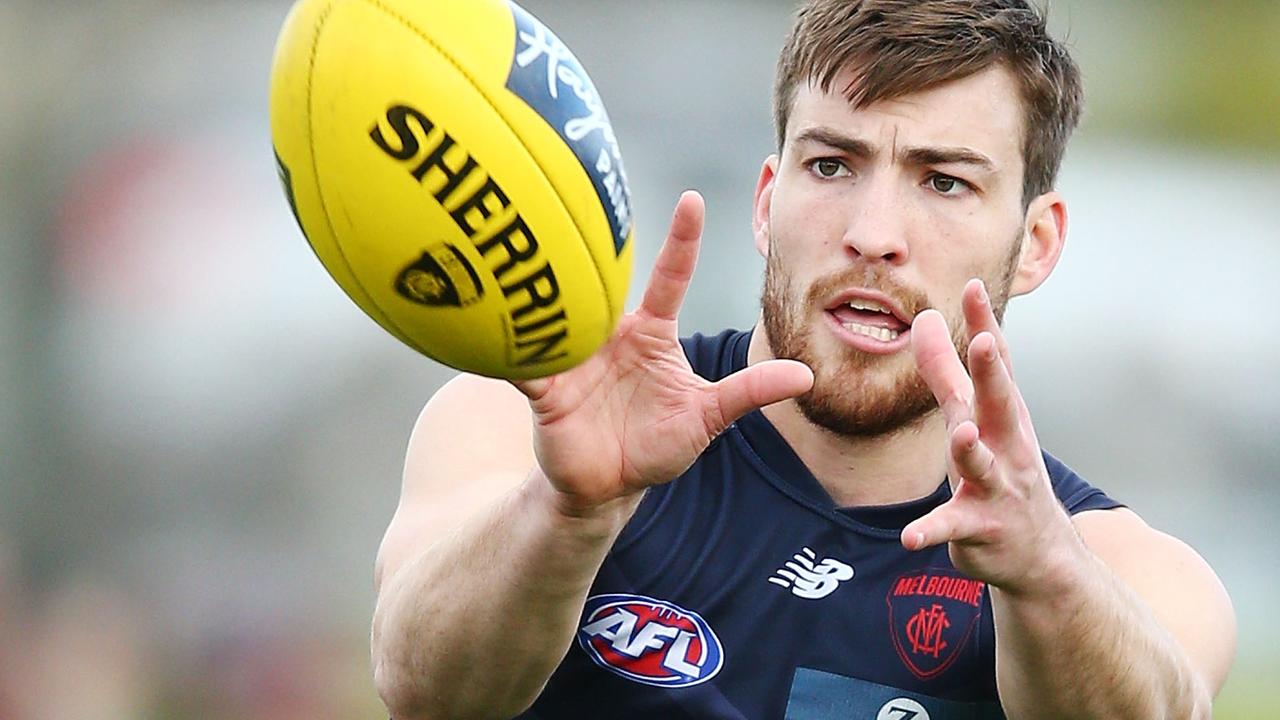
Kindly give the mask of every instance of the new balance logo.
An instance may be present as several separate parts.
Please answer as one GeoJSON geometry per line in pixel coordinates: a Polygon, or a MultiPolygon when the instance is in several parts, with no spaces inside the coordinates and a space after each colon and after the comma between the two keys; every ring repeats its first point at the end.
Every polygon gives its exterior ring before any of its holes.
{"type": "Polygon", "coordinates": [[[824,558],[819,562],[815,553],[809,547],[803,547],[801,553],[796,554],[767,581],[791,590],[792,594],[805,599],[822,599],[836,590],[840,582],[850,579],[854,576],[854,569],[849,565],[832,558],[824,558]]]}

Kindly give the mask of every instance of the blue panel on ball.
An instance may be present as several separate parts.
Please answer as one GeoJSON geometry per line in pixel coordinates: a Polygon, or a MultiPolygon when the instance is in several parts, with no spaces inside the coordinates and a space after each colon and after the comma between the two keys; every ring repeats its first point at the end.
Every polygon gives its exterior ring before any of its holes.
{"type": "Polygon", "coordinates": [[[632,230],[631,197],[618,143],[599,95],[590,79],[570,50],[541,22],[514,3],[509,3],[516,23],[517,37],[507,88],[520,97],[552,126],[574,153],[592,181],[600,203],[609,219],[616,252],[620,254],[632,230]]]}

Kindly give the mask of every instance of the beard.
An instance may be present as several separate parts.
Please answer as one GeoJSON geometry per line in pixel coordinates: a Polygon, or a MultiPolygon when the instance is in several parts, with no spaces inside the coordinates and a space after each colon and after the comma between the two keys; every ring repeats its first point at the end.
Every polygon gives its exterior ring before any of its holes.
{"type": "MultiPolygon", "coordinates": [[[[847,287],[876,289],[895,301],[909,318],[934,305],[923,291],[899,283],[885,263],[860,263],[844,271],[816,280],[799,299],[789,275],[785,270],[771,238],[761,303],[763,324],[774,358],[800,360],[813,370],[815,378],[811,391],[795,399],[800,410],[809,421],[835,435],[852,438],[878,437],[907,429],[938,408],[937,400],[917,370],[910,350],[889,355],[871,354],[840,344],[837,356],[824,360],[814,348],[814,335],[823,331],[806,321],[806,315],[847,287]]],[[[988,276],[980,275],[987,287],[996,322],[1002,323],[1020,251],[1019,233],[1003,265],[988,276]]],[[[952,341],[967,371],[969,338],[959,306],[952,313],[940,307],[952,335],[952,341]]]]}

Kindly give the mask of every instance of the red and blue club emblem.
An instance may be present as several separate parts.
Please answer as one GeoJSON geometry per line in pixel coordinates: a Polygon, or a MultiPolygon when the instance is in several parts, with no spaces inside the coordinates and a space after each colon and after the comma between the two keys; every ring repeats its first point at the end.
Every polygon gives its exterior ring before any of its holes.
{"type": "Polygon", "coordinates": [[[697,614],[666,601],[632,594],[607,594],[592,597],[587,600],[577,637],[580,645],[597,664],[627,679],[654,686],[673,688],[688,687],[706,682],[718,673],[723,663],[722,646],[709,624],[697,614]]]}
{"type": "Polygon", "coordinates": [[[931,679],[945,672],[959,657],[979,623],[986,594],[986,583],[968,577],[953,568],[926,568],[902,574],[892,584],[886,598],[893,644],[905,666],[917,677],[923,680],[931,679]]]}

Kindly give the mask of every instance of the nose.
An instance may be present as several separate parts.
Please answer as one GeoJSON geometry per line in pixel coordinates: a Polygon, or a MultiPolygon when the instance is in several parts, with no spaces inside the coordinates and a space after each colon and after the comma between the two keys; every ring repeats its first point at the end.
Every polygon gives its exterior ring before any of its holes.
{"type": "Polygon", "coordinates": [[[849,212],[843,244],[849,253],[867,261],[883,261],[893,264],[903,264],[908,256],[907,234],[909,209],[906,198],[900,197],[890,177],[882,177],[891,173],[881,173],[867,178],[851,199],[849,212]]]}

